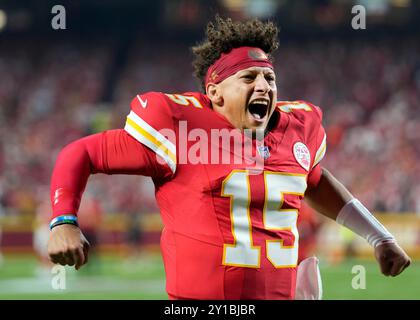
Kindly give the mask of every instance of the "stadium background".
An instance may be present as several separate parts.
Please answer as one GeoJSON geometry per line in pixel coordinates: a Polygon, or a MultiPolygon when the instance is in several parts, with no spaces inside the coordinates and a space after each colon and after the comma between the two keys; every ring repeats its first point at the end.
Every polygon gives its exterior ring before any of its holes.
{"type": "Polygon", "coordinates": [[[145,177],[95,175],[89,181],[80,213],[82,226],[94,243],[91,262],[78,273],[66,267],[67,290],[52,290],[51,285],[51,266],[45,259],[48,219],[51,213],[49,198],[49,180],[57,153],[67,143],[88,134],[123,126],[131,98],[139,92],[149,91],[178,92],[195,90],[199,86],[192,75],[190,46],[202,39],[205,23],[217,13],[237,19],[256,17],[275,20],[280,27],[280,48],[275,56],[280,100],[304,99],[322,107],[328,139],[328,150],[323,164],[339,177],[351,191],[376,213],[414,259],[413,265],[398,278],[387,278],[380,275],[370,248],[361,240],[321,217],[307,211],[300,227],[302,238],[309,242],[307,255],[313,252],[319,257],[326,299],[419,299],[420,217],[420,115],[419,111],[420,81],[420,2],[412,0],[380,0],[374,1],[326,0],[310,1],[230,0],[208,1],[179,0],[131,1],[32,1],[0,1],[0,252],[0,299],[165,299],[163,266],[160,259],[158,243],[161,225],[150,179],[145,177]],[[351,29],[351,8],[358,3],[366,8],[366,30],[351,29]],[[66,30],[54,30],[51,26],[52,6],[62,4],[66,10],[66,30]],[[351,270],[356,264],[366,267],[366,289],[354,290],[351,284],[355,274],[351,270]]]}

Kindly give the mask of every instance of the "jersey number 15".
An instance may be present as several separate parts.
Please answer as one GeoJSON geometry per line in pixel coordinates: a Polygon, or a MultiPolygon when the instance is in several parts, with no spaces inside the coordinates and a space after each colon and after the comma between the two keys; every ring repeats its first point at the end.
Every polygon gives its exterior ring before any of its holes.
{"type": "MultiPolygon", "coordinates": [[[[284,194],[303,196],[307,186],[306,181],[306,176],[302,174],[296,174],[273,172],[264,171],[265,199],[263,211],[263,220],[264,228],[268,230],[281,230],[291,233],[293,241],[292,245],[285,246],[282,239],[276,240],[266,240],[266,249],[267,259],[277,268],[287,268],[296,266],[298,257],[298,234],[296,222],[297,222],[298,210],[294,209],[281,209],[284,201],[284,194]]],[[[221,195],[225,197],[230,197],[230,206],[231,228],[234,240],[234,244],[224,244],[223,257],[223,265],[247,267],[256,268],[260,267],[261,257],[261,246],[255,246],[253,242],[251,216],[250,217],[251,187],[249,181],[249,173],[245,170],[233,170],[223,182],[222,187],[221,195]]]]}

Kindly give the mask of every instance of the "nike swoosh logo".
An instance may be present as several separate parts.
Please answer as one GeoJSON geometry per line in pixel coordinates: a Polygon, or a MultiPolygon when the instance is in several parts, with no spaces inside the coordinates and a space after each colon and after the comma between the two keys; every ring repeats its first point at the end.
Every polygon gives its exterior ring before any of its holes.
{"type": "Polygon", "coordinates": [[[147,98],[144,102],[138,94],[137,96],[138,100],[139,100],[142,107],[145,108],[147,107],[147,102],[148,104],[147,98]]]}

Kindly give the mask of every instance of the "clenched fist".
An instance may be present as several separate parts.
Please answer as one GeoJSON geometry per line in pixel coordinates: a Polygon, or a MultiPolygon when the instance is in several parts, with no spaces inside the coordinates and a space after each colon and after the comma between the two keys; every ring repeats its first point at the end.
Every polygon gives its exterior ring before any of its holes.
{"type": "Polygon", "coordinates": [[[90,245],[89,243],[81,231],[77,226],[69,224],[63,224],[53,228],[50,234],[50,237],[48,243],[48,253],[51,261],[56,264],[74,266],[77,271],[81,266],[88,262],[88,253],[90,245]]]}
{"type": "Polygon", "coordinates": [[[389,276],[396,276],[400,274],[403,270],[409,266],[411,262],[410,258],[401,247],[399,247],[397,243],[385,243],[378,245],[375,249],[375,256],[380,266],[381,271],[384,275],[389,276]]]}

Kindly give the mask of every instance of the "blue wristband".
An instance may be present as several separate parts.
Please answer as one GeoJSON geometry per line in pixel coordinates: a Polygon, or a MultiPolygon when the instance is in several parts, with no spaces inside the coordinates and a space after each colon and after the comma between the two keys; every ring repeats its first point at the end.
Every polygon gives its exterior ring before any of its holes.
{"type": "Polygon", "coordinates": [[[51,221],[49,226],[51,231],[55,226],[57,226],[63,224],[72,224],[78,226],[77,217],[73,215],[63,215],[55,218],[51,221]]]}

